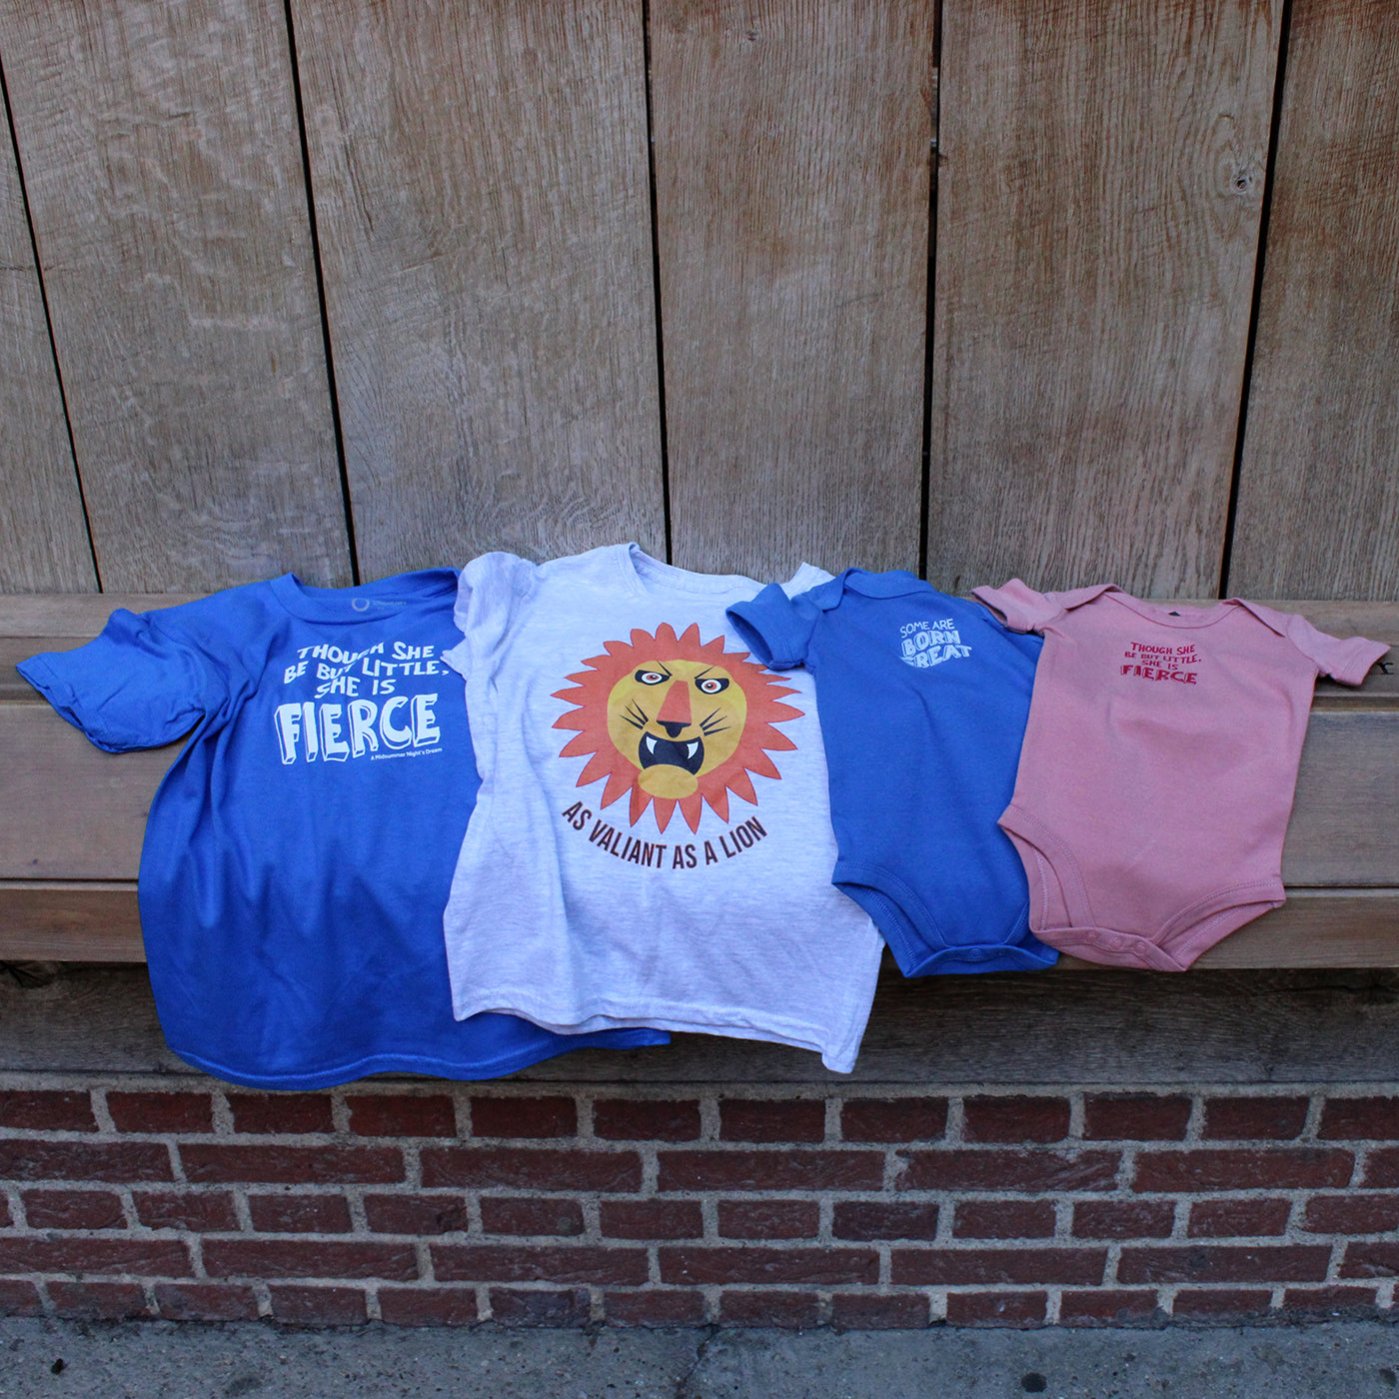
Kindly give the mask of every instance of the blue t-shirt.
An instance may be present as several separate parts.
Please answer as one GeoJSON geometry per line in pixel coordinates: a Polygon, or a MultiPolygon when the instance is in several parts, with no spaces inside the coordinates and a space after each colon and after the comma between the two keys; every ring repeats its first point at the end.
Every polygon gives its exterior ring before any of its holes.
{"type": "Polygon", "coordinates": [[[870,573],[854,569],[791,600],[773,586],[728,613],[758,658],[776,670],[805,665],[815,676],[820,721],[828,757],[832,822],[840,849],[832,881],[871,915],[907,976],[1043,968],[1057,959],[1028,929],[1028,888],[1021,860],[996,821],[1011,799],[1041,640],[1008,630],[990,611],[973,602],[946,596],[907,572],[870,573]]]}
{"type": "Polygon", "coordinates": [[[458,574],[439,568],[339,590],[310,588],[292,575],[231,589],[189,604],[140,614],[116,610],[97,639],[70,652],[35,655],[18,667],[26,679],[97,746],[111,752],[162,745],[191,735],[161,783],[148,819],[137,890],[150,977],[162,1026],[172,1050],[193,1065],[238,1084],[284,1089],[321,1087],[388,1070],[476,1079],[504,1074],[573,1048],[661,1043],[669,1036],[646,1029],[563,1036],[505,1014],[453,1018],[441,918],[455,863],[479,784],[459,678],[440,659],[459,639],[452,620],[458,574]]]}

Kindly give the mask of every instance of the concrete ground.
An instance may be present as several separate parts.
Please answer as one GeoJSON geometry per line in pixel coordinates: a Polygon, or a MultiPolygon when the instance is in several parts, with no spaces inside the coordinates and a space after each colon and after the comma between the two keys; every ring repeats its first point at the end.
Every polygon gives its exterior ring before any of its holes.
{"type": "Polygon", "coordinates": [[[1022,1332],[941,1328],[929,1332],[639,1331],[460,1330],[369,1328],[291,1332],[260,1324],[204,1326],[167,1322],[108,1324],[0,1319],[0,1394],[3,1398],[208,1399],[450,1395],[460,1399],[709,1399],[754,1395],[759,1399],[915,1399],[1014,1399],[1040,1393],[1051,1399],[1312,1399],[1399,1399],[1399,1328],[1376,1323],[1340,1323],[1302,1328],[1040,1331],[1022,1332]]]}

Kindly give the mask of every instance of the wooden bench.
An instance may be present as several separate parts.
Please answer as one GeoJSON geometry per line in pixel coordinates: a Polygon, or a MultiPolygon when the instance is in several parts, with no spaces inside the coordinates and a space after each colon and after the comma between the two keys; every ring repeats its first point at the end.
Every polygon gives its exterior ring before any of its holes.
{"type": "MultiPolygon", "coordinates": [[[[185,601],[182,597],[102,595],[0,597],[0,849],[0,961],[143,962],[135,882],[142,836],[153,793],[177,747],[114,757],[97,750],[55,714],[15,671],[15,663],[36,651],[70,648],[95,635],[116,606],[140,610],[185,601]]],[[[1201,967],[1399,967],[1399,663],[1388,657],[1359,691],[1323,682],[1318,688],[1284,860],[1290,902],[1227,939],[1200,960],[1201,967]]],[[[1271,605],[1303,613],[1323,629],[1341,635],[1360,634],[1399,644],[1399,602],[1282,602],[1271,605]]],[[[1085,965],[1065,958],[1061,967],[1085,965]]]]}

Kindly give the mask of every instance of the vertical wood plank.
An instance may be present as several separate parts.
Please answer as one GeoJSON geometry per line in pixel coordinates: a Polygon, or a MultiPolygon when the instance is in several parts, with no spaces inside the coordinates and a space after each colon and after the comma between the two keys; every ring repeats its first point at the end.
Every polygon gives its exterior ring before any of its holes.
{"type": "Polygon", "coordinates": [[[1399,10],[1388,0],[1296,0],[1292,8],[1279,139],[1229,585],[1243,595],[1378,598],[1399,598],[1399,185],[1395,171],[1399,142],[1399,10]]]}
{"type": "Polygon", "coordinates": [[[106,588],[143,590],[210,589],[294,567],[318,582],[348,582],[348,551],[325,368],[283,7],[274,0],[71,0],[47,6],[0,0],[0,31],[16,130],[99,567],[106,588]]]}
{"type": "Polygon", "coordinates": [[[644,45],[640,0],[477,0],[424,3],[407,10],[366,0],[294,0],[294,22],[330,327],[360,561],[366,573],[464,558],[499,547],[540,558],[634,536],[656,553],[665,549],[647,169],[644,45]]]}
{"type": "Polygon", "coordinates": [[[7,124],[0,122],[0,502],[0,592],[89,591],[97,585],[34,259],[16,160],[7,124]]]}
{"type": "Polygon", "coordinates": [[[944,3],[929,526],[929,576],[957,591],[1015,574],[1050,588],[1107,578],[1143,594],[1207,596],[1219,585],[1256,255],[1277,48],[1276,0],[948,0],[944,3]]]}
{"type": "Polygon", "coordinates": [[[918,567],[932,105],[933,5],[916,0],[652,0],[651,14],[656,183],[672,532],[676,562],[694,567],[786,574],[801,556],[829,566],[918,567]]]}

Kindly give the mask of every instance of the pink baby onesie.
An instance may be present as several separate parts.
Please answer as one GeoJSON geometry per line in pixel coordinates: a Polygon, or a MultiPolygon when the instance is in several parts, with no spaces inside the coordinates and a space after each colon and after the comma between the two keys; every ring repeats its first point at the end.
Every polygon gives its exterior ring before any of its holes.
{"type": "Polygon", "coordinates": [[[1279,869],[1314,684],[1319,673],[1356,686],[1389,647],[1358,636],[1342,640],[1319,631],[1302,617],[1233,598],[1202,609],[1145,603],[1111,585],[1041,595],[1016,578],[1000,588],[977,588],[974,593],[1015,629],[1045,636],[1012,802],[998,820],[1020,853],[1030,885],[1030,926],[1042,942],[1094,962],[1179,972],[1234,930],[1285,901],[1279,869]]]}

